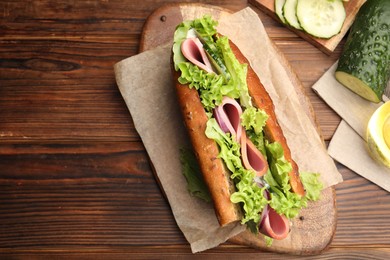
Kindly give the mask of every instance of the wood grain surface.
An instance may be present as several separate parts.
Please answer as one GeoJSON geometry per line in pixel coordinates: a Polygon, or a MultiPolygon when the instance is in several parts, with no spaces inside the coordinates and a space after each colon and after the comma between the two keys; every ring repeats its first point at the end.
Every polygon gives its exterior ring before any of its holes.
{"type": "MultiPolygon", "coordinates": [[[[176,224],[169,207],[156,182],[144,148],[115,82],[113,66],[116,62],[138,53],[144,23],[152,12],[163,5],[178,2],[153,0],[137,1],[116,1],[112,0],[78,1],[57,0],[59,1],[0,1],[0,259],[143,259],[180,258],[219,259],[226,258],[249,259],[264,257],[270,259],[294,259],[298,257],[265,252],[229,243],[193,256],[188,244],[176,224]]],[[[328,250],[309,259],[388,259],[390,255],[390,225],[388,219],[390,212],[390,197],[388,193],[338,163],[344,182],[336,186],[337,226],[335,236],[328,250]]],[[[257,11],[269,35],[287,59],[303,85],[312,105],[325,140],[329,141],[341,119],[309,88],[339,58],[344,39],[331,55],[327,55],[278,23],[262,11],[257,11]]],[[[248,6],[247,1],[240,0],[224,1],[200,1],[236,11],[248,6]]]]}

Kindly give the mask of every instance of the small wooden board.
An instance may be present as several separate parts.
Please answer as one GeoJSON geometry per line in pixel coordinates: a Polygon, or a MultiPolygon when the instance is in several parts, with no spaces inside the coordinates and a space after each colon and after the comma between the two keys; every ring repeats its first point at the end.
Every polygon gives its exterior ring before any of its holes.
{"type": "MultiPolygon", "coordinates": [[[[330,187],[322,191],[321,200],[314,203],[309,203],[308,207],[302,210],[299,217],[293,220],[293,227],[290,235],[292,239],[288,241],[275,241],[271,247],[267,246],[262,238],[258,239],[248,231],[240,234],[230,239],[229,242],[252,247],[266,251],[293,254],[297,255],[318,254],[329,246],[333,238],[336,227],[337,212],[335,203],[336,199],[335,191],[334,187],[330,187]]],[[[153,12],[148,18],[144,26],[141,38],[140,47],[140,52],[148,50],[172,41],[175,28],[183,19],[183,15],[188,16],[200,17],[205,14],[211,14],[216,20],[222,15],[228,15],[229,11],[214,6],[201,4],[179,4],[164,6],[153,12]]],[[[286,67],[288,73],[302,104],[315,126],[316,120],[311,105],[298,78],[289,65],[282,53],[278,52],[280,60],[286,67]]]]}
{"type": "MultiPolygon", "coordinates": [[[[298,30],[287,25],[285,26],[293,31],[299,36],[306,40],[328,55],[332,53],[345,35],[352,24],[358,11],[361,6],[366,0],[352,0],[343,3],[345,7],[346,13],[346,18],[340,33],[336,35],[329,39],[322,39],[314,37],[300,30],[298,30]]],[[[274,9],[275,1],[273,0],[249,0],[249,3],[263,11],[269,15],[273,18],[282,23],[275,13],[275,7],[274,9]]]]}

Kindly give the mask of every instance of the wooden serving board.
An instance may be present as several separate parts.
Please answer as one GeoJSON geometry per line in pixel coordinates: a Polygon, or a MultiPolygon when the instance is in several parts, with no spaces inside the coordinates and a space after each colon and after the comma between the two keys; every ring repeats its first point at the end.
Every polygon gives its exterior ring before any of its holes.
{"type": "MultiPolygon", "coordinates": [[[[292,228],[289,241],[274,241],[271,247],[267,247],[263,239],[254,239],[254,236],[249,232],[244,232],[230,239],[229,242],[240,245],[248,246],[267,251],[293,254],[298,255],[319,254],[329,246],[333,238],[336,227],[336,219],[337,213],[336,206],[335,190],[333,186],[323,190],[320,201],[314,202],[310,202],[308,207],[302,210],[299,216],[292,221],[292,228]]],[[[216,19],[225,15],[229,15],[229,11],[215,6],[200,4],[178,4],[164,6],[159,8],[150,15],[145,23],[142,34],[139,48],[140,52],[148,50],[169,42],[173,39],[173,34],[176,27],[184,18],[193,17],[192,19],[206,14],[210,14],[216,19]]],[[[304,92],[302,85],[288,63],[283,54],[278,51],[278,57],[285,66],[302,104],[315,126],[316,124],[315,117],[310,103],[304,92]]]]}
{"type": "MultiPolygon", "coordinates": [[[[366,0],[352,0],[343,3],[346,11],[346,18],[340,33],[336,35],[329,39],[325,39],[317,38],[306,33],[300,30],[294,28],[285,24],[285,26],[292,30],[298,35],[312,44],[318,48],[323,52],[327,54],[331,54],[345,35],[352,24],[358,11],[361,6],[366,0]]],[[[248,0],[253,5],[266,13],[281,23],[282,23],[275,13],[275,7],[274,9],[275,1],[273,0],[248,0]]]]}

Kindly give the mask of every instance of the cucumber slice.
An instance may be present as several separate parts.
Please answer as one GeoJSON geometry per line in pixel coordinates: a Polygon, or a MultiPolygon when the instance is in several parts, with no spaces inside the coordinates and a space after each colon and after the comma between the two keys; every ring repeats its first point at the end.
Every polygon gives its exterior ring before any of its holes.
{"type": "Polygon", "coordinates": [[[280,20],[284,23],[286,23],[286,21],[283,14],[283,7],[286,1],[287,0],[275,0],[275,4],[274,6],[276,15],[277,15],[280,20]]]}
{"type": "Polygon", "coordinates": [[[286,21],[289,25],[297,29],[301,29],[301,27],[298,21],[296,13],[296,9],[298,0],[286,0],[284,5],[283,8],[283,14],[286,21]]]}
{"type": "Polygon", "coordinates": [[[300,25],[304,31],[316,37],[321,38],[330,38],[335,35],[339,33],[341,29],[345,19],[346,15],[345,9],[342,0],[297,0],[296,14],[297,18],[300,25]]]}
{"type": "Polygon", "coordinates": [[[209,45],[205,44],[204,47],[205,52],[215,69],[221,74],[228,80],[230,79],[230,75],[221,57],[215,52],[211,49],[209,45]]]}

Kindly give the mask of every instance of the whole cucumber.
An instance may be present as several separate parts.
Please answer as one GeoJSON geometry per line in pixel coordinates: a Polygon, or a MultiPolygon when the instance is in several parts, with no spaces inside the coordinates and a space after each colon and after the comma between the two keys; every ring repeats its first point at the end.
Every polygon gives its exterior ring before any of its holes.
{"type": "Polygon", "coordinates": [[[367,0],[361,7],[351,28],[339,61],[335,74],[336,79],[345,86],[364,98],[375,103],[382,101],[382,97],[390,77],[390,0],[367,0]]]}

